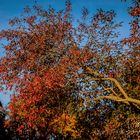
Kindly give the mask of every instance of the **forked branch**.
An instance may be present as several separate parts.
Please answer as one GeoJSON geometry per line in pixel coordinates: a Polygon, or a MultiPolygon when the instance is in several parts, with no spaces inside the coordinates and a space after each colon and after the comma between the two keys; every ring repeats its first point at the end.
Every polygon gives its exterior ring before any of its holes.
{"type": "MultiPolygon", "coordinates": [[[[112,101],[122,102],[128,105],[130,105],[130,103],[131,103],[139,109],[140,109],[140,100],[134,99],[130,97],[128,97],[127,93],[126,93],[119,82],[114,78],[110,78],[98,77],[100,78],[88,77],[91,79],[95,81],[110,81],[114,83],[115,87],[117,87],[121,93],[124,97],[124,98],[119,97],[117,93],[111,88],[107,88],[103,87],[105,91],[106,90],[108,92],[112,91],[110,92],[114,93],[107,96],[101,96],[96,98],[95,100],[105,99],[114,100],[112,101]]],[[[95,73],[89,68],[88,67],[88,72],[89,72],[93,74],[95,73]]]]}

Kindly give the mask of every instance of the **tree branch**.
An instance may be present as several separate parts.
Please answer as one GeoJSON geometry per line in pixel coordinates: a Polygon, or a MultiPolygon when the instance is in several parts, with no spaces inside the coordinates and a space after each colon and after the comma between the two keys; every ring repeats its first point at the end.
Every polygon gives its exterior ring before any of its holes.
{"type": "MultiPolygon", "coordinates": [[[[106,78],[102,77],[102,74],[101,77],[98,78],[88,77],[93,80],[97,81],[101,80],[100,81],[104,80],[103,81],[107,80],[112,81],[115,85],[120,91],[124,97],[124,99],[118,96],[116,92],[111,88],[107,88],[103,87],[105,89],[103,90],[109,91],[111,90],[114,95],[111,94],[107,96],[102,96],[95,98],[95,100],[106,99],[108,99],[119,102],[122,102],[128,105],[130,105],[130,103],[131,103],[139,109],[140,109],[140,100],[134,99],[130,97],[129,98],[126,92],[125,92],[121,85],[116,79],[112,78],[106,78]]],[[[94,74],[96,73],[94,72],[88,67],[87,69],[89,73],[94,74]]],[[[100,75],[99,73],[98,76],[100,75]]]]}

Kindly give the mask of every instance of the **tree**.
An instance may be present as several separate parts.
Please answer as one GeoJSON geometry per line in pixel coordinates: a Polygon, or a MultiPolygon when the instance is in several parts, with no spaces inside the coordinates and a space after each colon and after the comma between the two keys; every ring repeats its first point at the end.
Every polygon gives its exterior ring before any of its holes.
{"type": "MultiPolygon", "coordinates": [[[[66,10],[62,12],[55,13],[54,9],[50,8],[48,11],[44,10],[37,6],[34,6],[33,9],[36,15],[27,16],[20,19],[16,18],[10,21],[11,26],[14,28],[10,30],[5,30],[0,33],[1,38],[5,38],[9,43],[5,47],[7,53],[5,57],[1,58],[0,64],[1,70],[1,84],[6,85],[6,88],[10,90],[15,90],[15,93],[11,99],[9,106],[10,111],[9,114],[9,119],[6,124],[11,127],[13,131],[17,132],[21,135],[18,137],[27,137],[31,138],[36,137],[42,137],[47,138],[51,136],[52,134],[56,135],[63,132],[67,136],[70,132],[74,138],[78,131],[74,131],[76,119],[74,114],[70,114],[69,109],[66,108],[70,102],[71,96],[76,92],[78,88],[76,84],[77,77],[80,66],[84,64],[88,60],[92,54],[87,48],[80,49],[75,43],[72,35],[74,31],[72,26],[70,14],[71,6],[69,2],[67,2],[66,10]],[[59,121],[63,116],[67,116],[71,124],[67,129],[67,127],[62,131],[60,130],[59,121]],[[54,130],[54,124],[56,127],[58,122],[58,128],[54,130]]],[[[27,8],[26,7],[25,12],[29,13],[31,9],[27,8]]]]}
{"type": "MultiPolygon", "coordinates": [[[[12,132],[11,137],[21,139],[52,139],[50,138],[59,139],[109,139],[112,134],[115,138],[120,128],[124,131],[127,130],[121,119],[134,122],[139,120],[137,109],[139,110],[140,101],[138,92],[139,84],[139,77],[135,83],[135,79],[138,75],[139,70],[136,66],[138,62],[136,48],[128,49],[135,53],[128,54],[125,49],[125,56],[124,53],[123,44],[129,42],[126,38],[121,42],[115,40],[118,36],[116,29],[123,25],[120,23],[115,21],[115,11],[106,11],[99,9],[95,15],[93,15],[92,20],[88,20],[89,16],[88,11],[85,7],[82,13],[82,19],[76,27],[73,25],[71,11],[71,5],[70,1],[67,1],[65,10],[56,12],[52,7],[46,10],[37,5],[33,6],[33,8],[25,7],[25,16],[20,18],[15,18],[9,22],[11,29],[0,31],[0,38],[4,39],[8,42],[4,47],[6,51],[6,55],[0,59],[0,72],[1,84],[5,86],[7,90],[12,90],[14,93],[8,107],[9,109],[8,118],[5,122],[5,127],[12,132]],[[133,61],[136,65],[132,68],[133,72],[131,72],[129,62],[134,58],[133,61]],[[131,92],[135,92],[135,96],[131,96],[131,92]],[[122,108],[128,110],[125,112],[122,108]],[[130,115],[126,115],[128,111],[130,115]]],[[[132,36],[131,41],[132,39],[133,46],[137,46],[139,40],[132,36]]],[[[123,138],[128,138],[123,132],[123,138]]],[[[135,135],[131,138],[136,138],[139,136],[135,135]]],[[[133,130],[132,123],[130,129],[133,130]]],[[[130,14],[134,15],[133,10],[130,14]]],[[[135,129],[138,130],[139,126],[135,129]]]]}
{"type": "Polygon", "coordinates": [[[114,114],[109,122],[107,122],[107,125],[112,125],[115,120],[116,128],[111,132],[112,131],[107,131],[110,133],[109,137],[116,136],[119,140],[120,136],[122,139],[139,139],[139,131],[140,127],[139,122],[140,121],[139,114],[139,103],[140,99],[139,92],[139,86],[140,88],[139,81],[140,77],[139,76],[140,70],[138,66],[139,64],[139,57],[140,59],[139,50],[139,24],[138,18],[139,16],[139,2],[136,0],[137,1],[132,1],[133,3],[132,7],[129,8],[129,15],[133,17],[131,22],[130,25],[131,25],[130,32],[130,37],[122,40],[122,44],[128,49],[125,50],[125,54],[121,58],[120,69],[122,72],[121,76],[125,84],[123,87],[123,88],[127,93],[128,96],[134,99],[137,99],[137,103],[133,102],[134,101],[130,102],[129,108],[121,104],[118,105],[116,111],[114,111],[114,114]],[[122,123],[121,121],[122,119],[122,123]]]}

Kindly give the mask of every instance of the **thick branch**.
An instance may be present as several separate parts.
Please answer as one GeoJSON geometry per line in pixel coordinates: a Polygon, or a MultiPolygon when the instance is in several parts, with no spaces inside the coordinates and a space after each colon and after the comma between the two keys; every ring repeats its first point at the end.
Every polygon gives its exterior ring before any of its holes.
{"type": "Polygon", "coordinates": [[[118,87],[118,88],[122,94],[123,94],[126,99],[129,97],[127,95],[117,80],[113,78],[93,78],[91,79],[96,81],[99,80],[107,80],[111,81],[115,83],[116,87],[118,87]]]}
{"type": "Polygon", "coordinates": [[[94,99],[96,100],[105,99],[114,100],[112,101],[122,102],[128,105],[129,105],[128,100],[127,99],[123,99],[119,97],[112,95],[108,95],[110,96],[100,96],[97,98],[94,99]]]}
{"type": "MultiPolygon", "coordinates": [[[[112,78],[105,78],[101,76],[100,78],[94,78],[90,77],[91,79],[96,81],[103,80],[108,80],[113,82],[117,88],[118,88],[125,98],[124,99],[119,97],[116,93],[112,88],[104,88],[104,90],[109,91],[111,90],[114,95],[110,94],[112,95],[106,96],[101,96],[95,99],[95,100],[104,99],[108,99],[119,102],[122,102],[128,105],[131,105],[128,103],[133,103],[133,105],[134,105],[139,109],[140,109],[139,105],[140,107],[140,100],[134,99],[130,97],[129,98],[126,92],[125,92],[121,85],[116,79],[112,78]]],[[[94,72],[89,68],[86,69],[92,74],[94,74],[94,72]]]]}
{"type": "Polygon", "coordinates": [[[140,100],[134,99],[129,97],[126,99],[125,99],[111,95],[107,96],[101,96],[97,98],[94,99],[96,100],[107,99],[115,101],[124,103],[128,105],[130,105],[129,102],[133,103],[133,105],[137,107],[139,110],[140,108],[140,100]]]}

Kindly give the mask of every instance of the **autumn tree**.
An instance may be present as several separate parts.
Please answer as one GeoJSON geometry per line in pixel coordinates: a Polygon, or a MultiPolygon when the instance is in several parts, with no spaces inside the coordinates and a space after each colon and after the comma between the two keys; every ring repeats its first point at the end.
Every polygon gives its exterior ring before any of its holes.
{"type": "Polygon", "coordinates": [[[66,3],[66,8],[64,12],[60,11],[57,14],[54,9],[50,8],[46,11],[38,6],[34,6],[32,10],[29,7],[25,8],[25,13],[27,13],[27,16],[20,18],[15,18],[9,22],[12,28],[8,30],[4,30],[0,32],[1,39],[5,39],[9,43],[4,47],[6,51],[6,56],[0,59],[0,63],[1,73],[0,71],[1,79],[1,84],[6,86],[6,90],[14,90],[14,93],[9,104],[9,118],[6,122],[6,127],[8,126],[12,128],[12,130],[19,133],[18,137],[23,138],[27,138],[33,139],[33,137],[36,137],[49,139],[53,134],[59,138],[60,133],[64,138],[70,135],[75,138],[75,137],[79,136],[79,132],[76,128],[76,116],[72,112],[70,108],[73,106],[74,102],[71,103],[71,99],[74,100],[72,96],[78,91],[78,87],[76,83],[80,67],[93,55],[86,47],[81,49],[77,45],[74,40],[73,34],[74,32],[71,21],[71,5],[68,0],[66,3]],[[29,15],[33,9],[33,15],[29,15]]]}
{"type": "MultiPolygon", "coordinates": [[[[139,135],[140,135],[139,131],[140,127],[139,122],[140,117],[139,116],[139,88],[139,78],[140,80],[139,73],[139,46],[139,11],[139,6],[138,1],[133,1],[132,4],[133,6],[128,9],[129,14],[133,17],[131,22],[130,25],[131,25],[130,30],[130,37],[122,40],[122,46],[124,47],[124,51],[119,58],[119,63],[118,67],[119,69],[119,73],[116,78],[119,82],[118,85],[120,83],[123,90],[125,90],[121,93],[125,93],[127,94],[122,94],[126,96],[127,97],[120,97],[119,92],[114,92],[110,86],[107,90],[113,91],[111,92],[116,93],[118,93],[116,95],[111,97],[111,101],[113,98],[117,101],[122,103],[119,103],[115,102],[115,110],[113,111],[111,116],[107,121],[105,126],[106,138],[109,139],[113,137],[119,139],[139,139],[139,135]],[[123,102],[122,99],[125,99],[124,101],[129,101],[130,102],[124,102],[124,104],[122,104],[123,102]],[[116,97],[114,96],[119,97],[118,99],[113,97],[116,97]],[[127,99],[128,97],[130,99],[128,100],[127,99]]],[[[110,98],[106,97],[102,97],[108,99],[110,98]]]]}
{"type": "MultiPolygon", "coordinates": [[[[52,8],[44,9],[37,5],[33,6],[33,8],[27,7],[24,10],[24,16],[20,18],[15,18],[9,21],[11,28],[0,32],[0,38],[5,39],[7,43],[4,46],[6,55],[0,59],[0,84],[3,85],[2,89],[12,90],[13,94],[10,102],[8,106],[8,116],[5,122],[5,127],[12,132],[10,137],[21,139],[51,139],[52,137],[55,139],[110,139],[111,135],[115,138],[121,130],[126,130],[127,125],[122,122],[138,122],[139,118],[138,114],[140,103],[138,91],[139,89],[139,63],[138,46],[139,42],[138,37],[138,25],[139,7],[136,1],[130,9],[130,14],[135,17],[131,25],[131,34],[129,39],[124,39],[121,41],[117,41],[118,34],[117,29],[123,25],[115,20],[116,15],[114,11],[106,11],[99,9],[90,19],[88,10],[83,8],[82,13],[82,17],[78,22],[77,26],[73,25],[73,20],[71,12],[72,8],[70,1],[66,1],[66,8],[62,11],[56,11],[52,8]],[[124,44],[128,44],[126,51],[123,47],[124,44]]],[[[124,133],[119,137],[128,138],[129,132],[126,137],[124,133]]],[[[137,133],[131,138],[138,138],[137,133]]],[[[132,124],[129,130],[133,130],[132,124]]],[[[138,125],[136,131],[139,129],[138,125]]]]}

